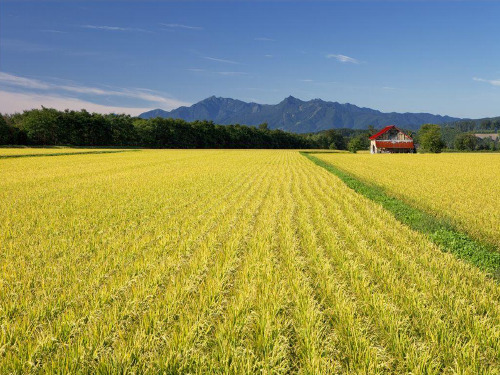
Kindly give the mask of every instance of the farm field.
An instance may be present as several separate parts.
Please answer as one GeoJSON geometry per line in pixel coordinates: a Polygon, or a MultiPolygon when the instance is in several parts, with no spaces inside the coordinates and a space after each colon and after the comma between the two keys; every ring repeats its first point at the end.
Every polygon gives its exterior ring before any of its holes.
{"type": "Polygon", "coordinates": [[[460,229],[471,234],[476,238],[494,244],[500,248],[500,154],[459,153],[443,154],[379,154],[375,155],[365,154],[354,155],[350,154],[332,154],[322,153],[315,156],[366,181],[385,188],[388,192],[428,212],[448,219],[460,229]]]}
{"type": "Polygon", "coordinates": [[[295,151],[269,150],[143,150],[136,152],[0,159],[0,373],[9,373],[283,373],[427,373],[499,374],[500,370],[500,285],[477,269],[441,251],[424,236],[403,226],[382,208],[346,187],[342,181],[295,151]]]}

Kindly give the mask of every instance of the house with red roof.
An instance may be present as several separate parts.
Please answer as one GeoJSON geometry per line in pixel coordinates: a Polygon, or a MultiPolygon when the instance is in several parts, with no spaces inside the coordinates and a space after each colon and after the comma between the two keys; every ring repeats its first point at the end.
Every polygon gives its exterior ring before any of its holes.
{"type": "Polygon", "coordinates": [[[377,153],[414,153],[416,151],[413,139],[394,125],[390,125],[385,127],[380,131],[369,138],[371,140],[370,151],[372,154],[377,153]]]}

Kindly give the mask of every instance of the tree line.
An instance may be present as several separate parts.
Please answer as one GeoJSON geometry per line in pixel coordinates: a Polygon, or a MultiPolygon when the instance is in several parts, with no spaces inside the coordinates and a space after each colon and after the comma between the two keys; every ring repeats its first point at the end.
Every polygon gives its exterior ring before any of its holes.
{"type": "MultiPolygon", "coordinates": [[[[444,150],[451,151],[496,151],[500,150],[500,145],[498,137],[496,140],[488,137],[484,138],[477,137],[474,132],[469,130],[470,128],[462,126],[466,121],[463,122],[443,125],[431,124],[426,124],[422,125],[417,133],[411,134],[418,147],[418,152],[425,152],[438,153],[444,150]]],[[[488,133],[494,133],[491,129],[488,133]]]]}
{"type": "Polygon", "coordinates": [[[210,121],[201,121],[187,122],[183,120],[162,118],[144,119],[121,114],[106,114],[90,113],[85,110],[77,111],[60,111],[43,107],[15,114],[0,116],[0,145],[28,145],[39,146],[44,145],[136,147],[159,148],[259,148],[330,149],[369,148],[368,131],[345,129],[325,131],[313,134],[299,134],[287,132],[277,129],[271,130],[266,122],[258,126],[232,125],[217,125],[210,121]]]}
{"type": "Polygon", "coordinates": [[[500,116],[495,118],[487,118],[476,120],[461,120],[447,124],[446,127],[452,128],[458,131],[463,133],[472,132],[490,132],[495,133],[500,131],[500,116]]]}
{"type": "Polygon", "coordinates": [[[182,120],[158,118],[145,120],[127,115],[89,113],[85,110],[77,111],[60,111],[53,109],[44,108],[26,111],[12,115],[0,116],[0,144],[25,145],[105,146],[163,148],[303,148],[314,147],[314,143],[307,137],[278,130],[270,130],[265,123],[258,128],[239,125],[221,126],[209,121],[186,122],[182,120]]]}
{"type": "MultiPolygon", "coordinates": [[[[496,151],[500,150],[500,144],[498,138],[495,140],[489,137],[484,138],[480,138],[475,135],[477,133],[485,133],[484,131],[472,130],[463,131],[463,127],[455,127],[452,125],[446,125],[442,127],[442,135],[444,144],[447,149],[452,149],[460,151],[496,151]]],[[[498,131],[491,130],[486,133],[494,134],[498,134],[498,131]]]]}
{"type": "Polygon", "coordinates": [[[483,138],[478,138],[475,134],[479,133],[498,134],[500,131],[500,117],[494,118],[487,118],[476,120],[462,120],[443,125],[442,128],[442,137],[446,148],[461,151],[496,151],[500,150],[500,145],[498,139],[495,140],[489,137],[483,138]]]}
{"type": "MultiPolygon", "coordinates": [[[[275,129],[271,130],[265,122],[256,127],[241,125],[217,125],[210,121],[201,121],[187,122],[183,120],[162,118],[144,119],[122,114],[106,114],[90,113],[84,110],[78,111],[60,111],[43,107],[15,114],[0,116],[0,145],[28,145],[39,146],[46,145],[132,147],[163,148],[259,148],[326,149],[348,150],[352,152],[369,149],[370,144],[369,137],[378,130],[371,126],[367,129],[330,129],[316,133],[298,134],[275,129]]],[[[442,126],[430,124],[423,125],[418,132],[406,131],[420,147],[420,151],[439,152],[444,149],[454,149],[462,151],[500,150],[499,142],[490,138],[482,139],[475,137],[471,129],[479,127],[484,131],[494,132],[500,130],[500,120],[485,120],[479,123],[467,120],[442,126]]]]}

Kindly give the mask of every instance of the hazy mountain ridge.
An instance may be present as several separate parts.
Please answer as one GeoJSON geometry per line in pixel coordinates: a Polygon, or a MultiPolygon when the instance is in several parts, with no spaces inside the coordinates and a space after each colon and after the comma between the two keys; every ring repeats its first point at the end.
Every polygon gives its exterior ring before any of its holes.
{"type": "Polygon", "coordinates": [[[186,121],[207,120],[224,125],[233,124],[256,125],[267,122],[272,130],[276,128],[299,133],[314,132],[332,128],[351,128],[356,129],[365,128],[371,125],[377,127],[393,124],[407,128],[416,128],[425,123],[435,123],[440,124],[460,120],[459,118],[423,113],[384,113],[374,109],[359,107],[350,103],[327,102],[320,99],[305,101],[289,96],[276,105],[249,103],[239,100],[212,96],[188,107],[180,107],[171,111],[166,111],[158,109],[143,113],[138,117],[145,118],[151,118],[158,117],[182,119],[186,121]]]}

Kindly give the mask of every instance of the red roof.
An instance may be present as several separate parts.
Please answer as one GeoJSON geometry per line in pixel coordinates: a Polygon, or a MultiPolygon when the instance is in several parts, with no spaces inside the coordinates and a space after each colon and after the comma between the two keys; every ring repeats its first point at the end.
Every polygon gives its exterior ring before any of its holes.
{"type": "Polygon", "coordinates": [[[395,129],[403,133],[411,139],[412,139],[410,136],[403,132],[394,125],[390,125],[385,127],[377,133],[368,138],[371,140],[374,140],[388,131],[392,129],[395,129]]]}
{"type": "Polygon", "coordinates": [[[387,148],[406,149],[410,148],[413,149],[414,145],[413,141],[375,141],[376,147],[379,148],[387,148]]]}

